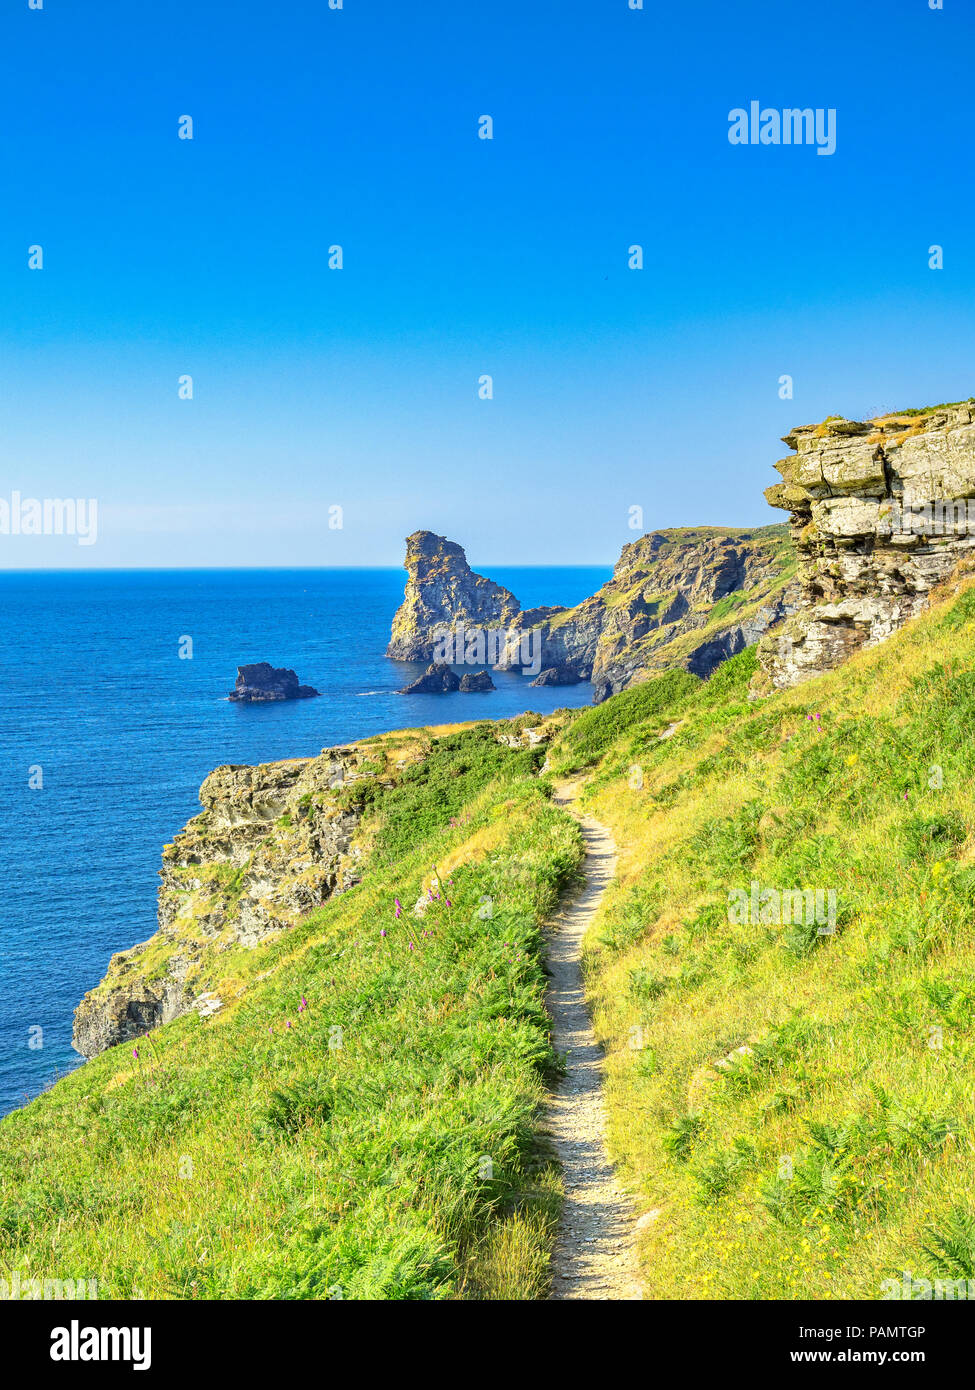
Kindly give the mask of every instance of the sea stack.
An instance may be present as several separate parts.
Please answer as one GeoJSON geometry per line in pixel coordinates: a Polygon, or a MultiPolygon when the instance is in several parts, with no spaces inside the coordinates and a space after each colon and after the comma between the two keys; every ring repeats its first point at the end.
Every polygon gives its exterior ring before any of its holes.
{"type": "Polygon", "coordinates": [[[397,660],[430,661],[436,659],[437,637],[460,622],[469,628],[504,632],[515,624],[521,612],[519,601],[508,589],[471,570],[461,545],[422,529],[408,536],[405,563],[408,579],[403,602],[393,620],[391,636],[386,655],[397,660]]]}
{"type": "Polygon", "coordinates": [[[267,702],[310,698],[320,696],[320,692],[312,687],[300,684],[294,670],[287,668],[275,668],[266,662],[239,666],[234,690],[229,694],[228,699],[233,702],[267,702]]]}
{"type": "Polygon", "coordinates": [[[463,693],[478,692],[484,692],[497,689],[490,675],[485,669],[475,673],[465,673],[460,680],[459,690],[463,693]]]}
{"type": "Polygon", "coordinates": [[[431,663],[423,674],[399,692],[404,694],[427,693],[454,693],[461,687],[461,680],[448,665],[441,663],[431,663]]]}

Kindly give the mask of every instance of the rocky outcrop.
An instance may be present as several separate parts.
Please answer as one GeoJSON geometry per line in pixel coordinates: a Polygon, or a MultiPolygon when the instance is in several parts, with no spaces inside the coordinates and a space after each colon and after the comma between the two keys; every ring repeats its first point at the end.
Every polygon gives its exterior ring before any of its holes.
{"type": "Polygon", "coordinates": [[[425,672],[399,692],[405,694],[428,693],[454,693],[461,687],[461,680],[448,665],[441,663],[431,663],[425,672]]]}
{"type": "Polygon", "coordinates": [[[408,537],[405,564],[408,577],[404,599],[394,618],[387,656],[398,660],[431,661],[437,656],[437,636],[460,621],[473,628],[490,630],[507,629],[518,617],[520,606],[516,598],[505,588],[471,570],[461,545],[422,529],[408,537]]]}
{"type": "Polygon", "coordinates": [[[468,662],[537,673],[533,685],[568,685],[591,679],[597,701],[653,673],[677,665],[707,677],[717,664],[753,642],[790,612],[787,584],[793,556],[785,524],[748,531],[708,528],[652,532],[624,547],[612,579],[593,596],[573,608],[545,607],[523,611],[514,595],[471,571],[460,547],[423,531],[408,539],[406,600],[396,615],[388,655],[435,652],[438,660],[457,664],[468,662]]]}
{"type": "Polygon", "coordinates": [[[584,679],[576,668],[566,665],[549,667],[540,672],[538,676],[530,682],[531,686],[537,687],[556,686],[565,686],[578,684],[584,679]]]}
{"type": "Polygon", "coordinates": [[[788,610],[792,555],[785,526],[738,531],[720,528],[695,528],[650,533],[624,548],[611,581],[581,608],[595,610],[583,620],[586,627],[594,618],[599,628],[591,674],[595,700],[601,700],[666,668],[681,667],[705,679],[723,661],[757,640],[762,633],[783,620],[788,610]]]}
{"type": "Polygon", "coordinates": [[[248,703],[302,699],[320,696],[320,692],[309,686],[299,684],[295,671],[287,668],[273,668],[267,661],[238,667],[235,687],[228,697],[231,701],[248,703]]]}
{"type": "Polygon", "coordinates": [[[91,991],[82,1001],[75,1013],[72,1041],[73,1048],[88,1059],[119,1043],[133,1043],[152,1029],[177,1017],[188,1010],[189,1002],[179,979],[167,979],[156,982],[140,979],[136,953],[139,947],[112,957],[109,969],[113,974],[113,984],[101,991],[91,991]]]}
{"type": "Polygon", "coordinates": [[[784,480],[765,491],[769,504],[788,510],[798,561],[797,607],[784,628],[760,642],[759,657],[764,672],[755,686],[758,692],[792,686],[839,665],[857,651],[881,642],[921,610],[933,586],[946,579],[975,546],[975,478],[975,401],[857,421],[833,417],[819,425],[796,428],[784,440],[796,452],[776,465],[784,480]]]}
{"type": "Polygon", "coordinates": [[[73,1046],[88,1058],[115,1044],[132,1040],[205,1000],[221,955],[235,946],[249,948],[297,923],[334,894],[345,890],[358,880],[360,851],[354,840],[360,814],[353,799],[343,795],[352,782],[377,774],[376,751],[354,746],[324,750],[321,756],[262,765],[220,767],[204,781],[199,797],[204,808],[164,850],[158,901],[158,932],[149,940],[113,956],[103,982],[84,997],[75,1014],[73,1046]]]}
{"type": "Polygon", "coordinates": [[[474,673],[465,673],[460,680],[459,689],[462,693],[485,692],[497,689],[490,675],[486,670],[474,673]]]}

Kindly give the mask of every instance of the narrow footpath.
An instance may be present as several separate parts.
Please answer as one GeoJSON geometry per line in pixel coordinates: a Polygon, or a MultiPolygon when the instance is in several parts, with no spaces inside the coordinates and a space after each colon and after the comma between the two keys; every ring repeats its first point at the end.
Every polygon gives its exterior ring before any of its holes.
{"type": "Polygon", "coordinates": [[[605,891],[615,877],[616,847],[609,830],[593,817],[576,812],[572,785],[564,785],[556,790],[555,801],[577,819],[585,842],[584,887],[565,903],[551,923],[548,934],[550,983],[546,1002],[553,1021],[555,1049],[566,1056],[566,1073],[549,1103],[548,1124],[562,1168],[566,1195],[552,1262],[551,1300],[637,1300],[642,1298],[634,1240],[635,1213],[629,1198],[619,1185],[605,1148],[606,1121],[603,1094],[603,1056],[593,1034],[585,999],[581,963],[581,943],[605,891]]]}

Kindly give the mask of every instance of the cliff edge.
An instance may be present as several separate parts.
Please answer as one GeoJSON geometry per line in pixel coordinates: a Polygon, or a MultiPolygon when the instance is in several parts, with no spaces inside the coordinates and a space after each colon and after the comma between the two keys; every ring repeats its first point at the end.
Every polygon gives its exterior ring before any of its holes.
{"type": "Polygon", "coordinates": [[[119,1043],[130,1041],[194,1008],[212,1012],[220,1004],[210,995],[210,966],[236,947],[251,949],[269,936],[295,925],[333,895],[358,881],[360,850],[353,840],[360,814],[343,790],[375,767],[373,754],[354,746],[324,750],[320,757],[249,766],[222,766],[206,777],[199,795],[204,808],[164,849],[158,896],[158,931],[149,940],[113,955],[103,981],[83,997],[75,1013],[72,1043],[87,1058],[119,1043]]]}
{"type": "Polygon", "coordinates": [[[883,641],[923,609],[931,589],[949,576],[975,545],[975,482],[975,400],[857,421],[834,416],[818,425],[798,427],[783,439],[796,452],[775,465],[784,480],[764,493],[770,505],[788,510],[798,564],[797,609],[782,630],[763,639],[758,649],[763,672],[757,687],[760,691],[792,686],[839,666],[855,652],[883,641]]]}

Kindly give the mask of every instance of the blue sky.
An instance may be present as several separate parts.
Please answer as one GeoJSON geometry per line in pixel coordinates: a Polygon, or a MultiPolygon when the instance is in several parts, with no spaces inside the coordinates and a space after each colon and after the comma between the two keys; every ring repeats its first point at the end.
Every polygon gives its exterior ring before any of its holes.
{"type": "Polygon", "coordinates": [[[0,566],[399,564],[406,533],[423,526],[461,541],[473,563],[610,563],[632,535],[628,508],[642,506],[645,528],[686,524],[754,525],[784,518],[761,499],[791,425],[975,394],[975,195],[971,182],[973,17],[962,0],[932,12],[926,0],[745,0],[628,8],[626,0],[409,3],[405,0],[271,1],[45,0],[42,12],[12,0],[0,19],[0,297],[0,495],[98,498],[99,543],[80,548],[71,537],[0,537],[0,566]],[[728,143],[728,111],[757,99],[766,107],[836,108],[837,152],[828,158],[809,147],[736,147],[728,143]],[[627,269],[627,247],[643,245],[645,269],[627,269]],[[28,246],[44,246],[44,270],[27,269],[28,246]],[[327,269],[327,247],[342,244],[344,269],[327,269]],[[928,269],[928,246],[944,246],[944,270],[928,269]],[[494,140],[476,138],[480,115],[494,117],[494,140]],[[477,399],[478,377],[493,376],[494,400],[477,399]],[[178,400],[177,380],[191,373],[195,399],[178,400]],[[181,115],[193,115],[194,140],[176,138],[181,115]],[[780,375],[794,377],[794,400],[778,399],[780,375]],[[328,507],[343,506],[344,528],[328,529],[328,507]]]}

